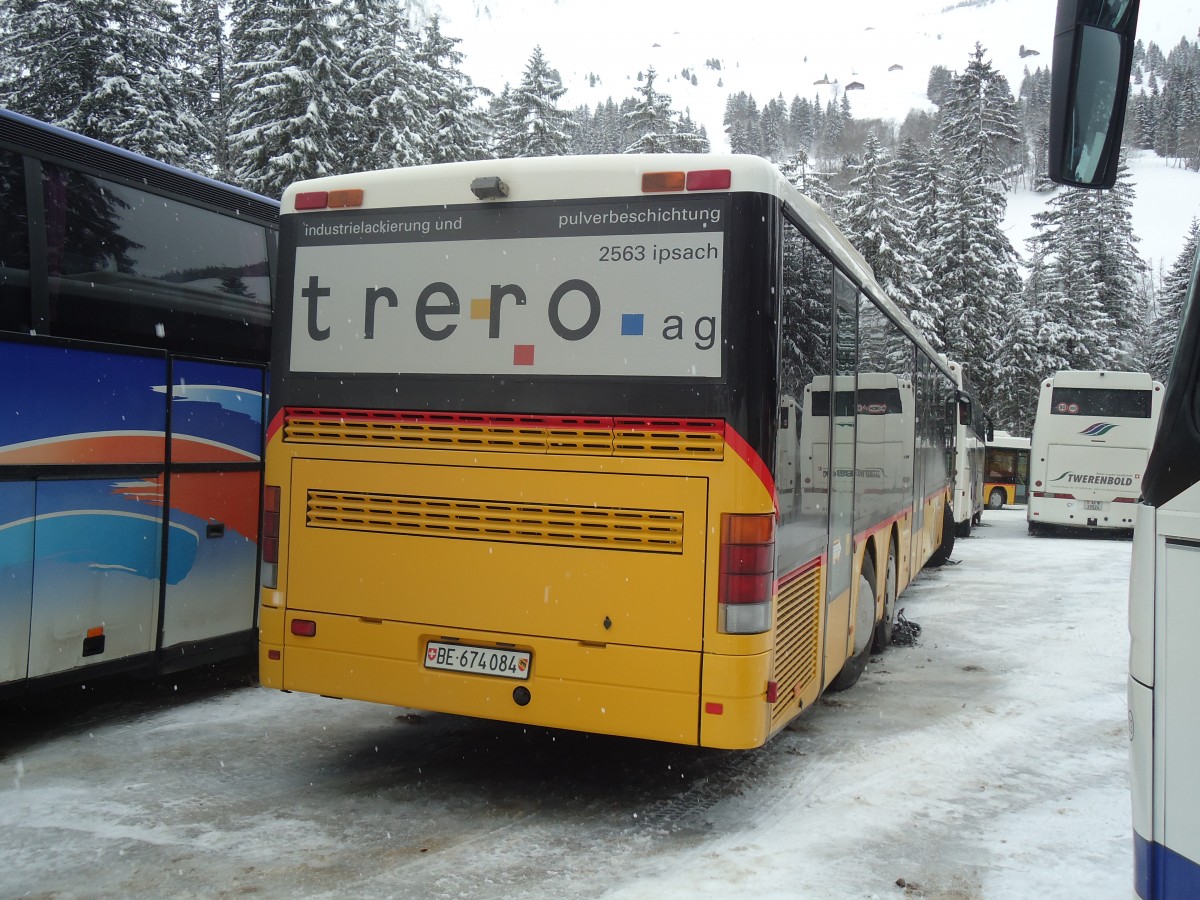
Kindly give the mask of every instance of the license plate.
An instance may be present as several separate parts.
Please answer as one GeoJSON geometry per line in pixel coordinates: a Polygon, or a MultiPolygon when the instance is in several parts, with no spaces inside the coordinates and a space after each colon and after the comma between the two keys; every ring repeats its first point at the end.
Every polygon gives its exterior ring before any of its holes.
{"type": "Polygon", "coordinates": [[[525,680],[529,677],[531,653],[527,651],[480,647],[440,642],[428,642],[424,667],[525,680]]]}
{"type": "Polygon", "coordinates": [[[1085,510],[1094,511],[1099,511],[1104,509],[1104,502],[1095,500],[1083,500],[1085,510]]]}

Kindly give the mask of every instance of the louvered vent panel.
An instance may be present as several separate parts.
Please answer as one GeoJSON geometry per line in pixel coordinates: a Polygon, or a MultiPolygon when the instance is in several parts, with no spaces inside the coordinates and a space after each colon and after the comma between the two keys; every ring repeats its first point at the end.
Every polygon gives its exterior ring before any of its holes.
{"type": "Polygon", "coordinates": [[[614,454],[620,456],[658,456],[720,459],[724,450],[723,423],[719,420],[653,420],[615,419],[614,424],[614,454]]]}
{"type": "Polygon", "coordinates": [[[778,596],[777,633],[774,680],[778,686],[778,698],[772,709],[773,726],[796,710],[797,697],[806,691],[819,673],[819,620],[821,581],[821,566],[813,567],[785,585],[778,596]]]}
{"type": "Polygon", "coordinates": [[[669,511],[481,501],[414,496],[311,490],[307,502],[307,526],[317,528],[549,545],[606,548],[677,554],[683,552],[683,512],[669,511]]]}
{"type": "Polygon", "coordinates": [[[283,428],[284,441],[295,443],[336,444],[357,446],[473,450],[634,457],[663,457],[722,460],[725,445],[722,420],[701,419],[639,419],[599,417],[512,416],[489,414],[444,414],[395,411],[328,410],[295,408],[287,410],[283,428]]]}

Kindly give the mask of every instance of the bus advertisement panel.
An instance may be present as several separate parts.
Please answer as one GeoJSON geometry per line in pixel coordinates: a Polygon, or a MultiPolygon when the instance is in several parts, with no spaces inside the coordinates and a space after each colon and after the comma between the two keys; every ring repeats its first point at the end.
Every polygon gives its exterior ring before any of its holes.
{"type": "MultiPolygon", "coordinates": [[[[759,158],[658,156],[499,160],[330,177],[288,189],[281,224],[281,280],[273,351],[261,600],[261,680],[267,686],[525,723],[725,748],[758,747],[825,691],[854,683],[874,646],[890,635],[896,597],[940,544],[949,488],[943,430],[930,419],[923,493],[867,499],[868,479],[856,476],[855,415],[830,443],[830,419],[808,421],[794,400],[815,377],[850,379],[875,363],[867,336],[888,342],[892,379],[924,385],[915,406],[947,390],[950,376],[823,213],[759,158]],[[834,476],[823,488],[806,481],[802,431],[824,428],[834,476]]],[[[913,428],[901,453],[913,465],[913,428]]]]}
{"type": "Polygon", "coordinates": [[[266,371],[277,203],[11,113],[0,113],[0,359],[0,376],[10,414],[0,420],[0,694],[17,693],[120,670],[152,675],[248,653],[256,646],[256,594],[266,371]]]}

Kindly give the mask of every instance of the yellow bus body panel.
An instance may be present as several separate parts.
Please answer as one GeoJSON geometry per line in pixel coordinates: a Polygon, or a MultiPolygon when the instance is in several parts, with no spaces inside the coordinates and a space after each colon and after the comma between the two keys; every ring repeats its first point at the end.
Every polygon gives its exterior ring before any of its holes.
{"type": "Polygon", "coordinates": [[[764,688],[771,675],[771,653],[763,653],[747,656],[731,656],[709,653],[704,656],[704,672],[701,702],[701,745],[708,747],[726,749],[748,749],[762,745],[770,734],[770,707],[765,701],[764,688]]]}
{"type": "Polygon", "coordinates": [[[436,624],[440,630],[467,628],[507,635],[570,637],[576,640],[698,651],[702,646],[707,497],[705,479],[444,466],[398,466],[298,459],[293,466],[288,609],[317,611],[389,621],[436,624]],[[507,531],[521,531],[521,505],[588,510],[599,497],[605,508],[678,514],[678,549],[627,551],[618,546],[556,546],[553,533],[528,544],[507,539],[477,539],[450,526],[440,535],[437,520],[425,534],[355,529],[355,521],[338,522],[335,527],[315,527],[306,518],[309,489],[319,486],[374,498],[419,497],[500,507],[507,531]]]}
{"type": "Polygon", "coordinates": [[[697,743],[696,685],[699,681],[700,654],[652,648],[582,644],[577,641],[461,630],[449,635],[422,626],[323,614],[288,613],[288,619],[303,618],[316,623],[316,636],[305,639],[288,634],[284,654],[284,689],[517,723],[689,744],[697,743]],[[425,648],[430,641],[449,637],[467,646],[506,646],[533,653],[529,678],[514,679],[424,668],[425,648]],[[529,703],[520,706],[513,694],[519,686],[529,690],[529,703]]]}
{"type": "Polygon", "coordinates": [[[719,460],[699,462],[645,458],[600,459],[565,456],[392,450],[382,463],[380,451],[357,447],[288,445],[275,433],[267,456],[267,483],[284,485],[277,586],[261,591],[261,681],[268,687],[535,725],[713,747],[743,748],[761,745],[769,735],[771,707],[766,697],[772,657],[772,634],[734,635],[718,632],[720,513],[771,513],[774,503],[759,477],[732,451],[719,460]],[[523,680],[425,668],[425,652],[430,640],[530,651],[530,676],[523,680]],[[604,521],[605,539],[579,541],[578,531],[594,512],[604,521]],[[502,537],[474,530],[473,519],[501,518],[502,537]],[[315,623],[315,637],[297,637],[290,629],[295,618],[315,623]],[[513,691],[527,687],[530,702],[519,705],[513,691]],[[537,520],[527,530],[522,515],[537,520]]]}

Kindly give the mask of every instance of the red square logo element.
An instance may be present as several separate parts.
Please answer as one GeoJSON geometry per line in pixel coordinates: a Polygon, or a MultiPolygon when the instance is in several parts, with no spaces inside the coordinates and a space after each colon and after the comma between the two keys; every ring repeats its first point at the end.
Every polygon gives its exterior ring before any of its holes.
{"type": "Polygon", "coordinates": [[[514,345],[514,351],[513,364],[517,366],[530,366],[534,364],[534,345],[514,345]]]}

